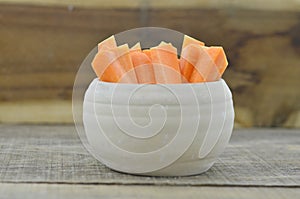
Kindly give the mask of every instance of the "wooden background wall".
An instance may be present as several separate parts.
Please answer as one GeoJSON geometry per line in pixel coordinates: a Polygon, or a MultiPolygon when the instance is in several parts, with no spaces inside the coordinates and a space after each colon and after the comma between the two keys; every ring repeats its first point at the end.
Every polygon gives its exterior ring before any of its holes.
{"type": "Polygon", "coordinates": [[[300,127],[300,2],[295,0],[279,1],[213,1],[209,3],[203,0],[197,1],[153,1],[142,0],[138,1],[125,0],[111,1],[99,0],[84,1],[32,0],[0,0],[0,122],[7,123],[72,123],[71,100],[73,81],[78,68],[87,54],[98,42],[111,35],[129,29],[144,26],[158,26],[174,29],[204,41],[208,45],[222,45],[226,49],[230,66],[223,76],[233,91],[236,115],[236,127],[266,126],[295,127],[300,127]]]}

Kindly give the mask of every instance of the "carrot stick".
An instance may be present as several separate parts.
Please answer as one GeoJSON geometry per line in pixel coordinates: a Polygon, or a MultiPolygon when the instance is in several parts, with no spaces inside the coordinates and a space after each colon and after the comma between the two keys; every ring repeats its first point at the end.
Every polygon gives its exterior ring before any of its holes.
{"type": "Polygon", "coordinates": [[[155,84],[155,79],[154,72],[151,60],[147,55],[142,52],[135,51],[130,53],[132,61],[135,71],[137,77],[138,83],[146,83],[155,84]]]}
{"type": "Polygon", "coordinates": [[[137,43],[133,46],[130,48],[130,52],[137,51],[141,51],[141,46],[139,41],[138,43],[137,43]]]}
{"type": "Polygon", "coordinates": [[[228,62],[224,51],[222,47],[214,46],[207,48],[208,55],[209,54],[216,65],[219,71],[219,74],[218,79],[220,79],[226,68],[228,64],[228,62]]]}
{"type": "Polygon", "coordinates": [[[137,83],[137,80],[134,68],[132,64],[131,55],[130,57],[130,52],[129,48],[127,44],[123,44],[125,45],[118,46],[115,51],[118,58],[118,64],[122,67],[125,72],[119,82],[124,83],[137,83]]]}
{"type": "Polygon", "coordinates": [[[170,44],[164,43],[166,42],[161,42],[161,44],[156,47],[151,48],[150,50],[151,58],[154,70],[155,75],[155,79],[157,83],[166,84],[177,83],[181,83],[181,75],[177,57],[177,49],[170,44]]]}
{"type": "Polygon", "coordinates": [[[151,53],[150,49],[144,49],[143,52],[145,54],[151,59],[151,53]]]}
{"type": "Polygon", "coordinates": [[[194,48],[185,47],[182,52],[180,59],[180,62],[179,62],[181,70],[183,82],[187,82],[190,78],[194,69],[194,65],[195,65],[199,58],[199,54],[197,50],[194,50],[194,48]]]}
{"type": "Polygon", "coordinates": [[[114,35],[112,35],[112,36],[106,39],[98,44],[98,52],[102,50],[106,50],[114,48],[118,47],[117,46],[116,41],[114,35]]]}
{"type": "Polygon", "coordinates": [[[137,83],[137,81],[132,62],[131,58],[129,54],[129,49],[127,44],[120,46],[119,47],[108,50],[102,50],[98,52],[94,59],[92,63],[93,68],[100,80],[104,81],[113,82],[133,83],[137,83]]]}
{"type": "Polygon", "coordinates": [[[119,81],[120,77],[123,75],[124,71],[118,70],[114,70],[114,67],[116,67],[116,65],[112,65],[115,61],[116,63],[116,56],[114,52],[107,50],[102,50],[97,53],[92,62],[92,66],[98,78],[103,81],[111,82],[115,82],[119,81]]]}
{"type": "Polygon", "coordinates": [[[180,60],[180,67],[183,78],[183,82],[187,82],[190,78],[194,69],[194,65],[192,63],[196,62],[194,61],[199,59],[198,54],[199,53],[195,53],[195,52],[188,49],[186,47],[192,44],[202,46],[204,46],[204,43],[201,41],[195,39],[186,35],[185,34],[182,46],[182,48],[180,60]]]}
{"type": "Polygon", "coordinates": [[[182,47],[182,50],[187,46],[191,44],[196,44],[202,46],[206,45],[205,44],[204,42],[197,40],[189,36],[185,35],[184,36],[182,47]]]}
{"type": "Polygon", "coordinates": [[[194,45],[192,44],[187,47],[191,51],[195,51],[192,53],[197,53],[198,59],[194,62],[190,64],[194,65],[194,69],[190,78],[189,81],[193,83],[198,82],[215,81],[217,80],[219,76],[219,72],[217,67],[214,61],[209,54],[207,50],[209,48],[204,46],[194,45]]]}

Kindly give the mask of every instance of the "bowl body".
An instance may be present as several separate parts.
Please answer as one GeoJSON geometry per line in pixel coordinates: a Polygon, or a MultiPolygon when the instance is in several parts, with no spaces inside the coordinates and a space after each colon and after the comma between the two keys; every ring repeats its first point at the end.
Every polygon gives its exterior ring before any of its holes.
{"type": "Polygon", "coordinates": [[[90,152],[102,163],[114,170],[133,174],[163,176],[179,176],[199,174],[208,170],[213,164],[219,154],[223,151],[229,140],[232,132],[234,117],[232,95],[224,80],[214,82],[191,84],[122,84],[102,82],[94,78],[85,94],[83,109],[83,122],[90,152]]]}

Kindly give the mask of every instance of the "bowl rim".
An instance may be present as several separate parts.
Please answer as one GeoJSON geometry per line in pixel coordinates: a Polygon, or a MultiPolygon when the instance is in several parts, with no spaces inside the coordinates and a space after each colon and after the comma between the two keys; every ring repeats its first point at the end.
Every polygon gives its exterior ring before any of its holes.
{"type": "Polygon", "coordinates": [[[138,83],[127,83],[109,82],[98,80],[100,79],[96,77],[90,82],[97,81],[97,83],[99,83],[104,84],[109,86],[109,85],[113,86],[117,85],[132,86],[138,86],[142,85],[153,86],[159,86],[163,85],[168,86],[176,86],[180,87],[189,86],[193,86],[209,84],[213,84],[222,83],[222,82],[226,83],[224,79],[222,78],[216,81],[205,82],[193,83],[178,83],[164,84],[158,83],[160,84],[154,83],[156,84],[138,83]]]}
{"type": "MultiPolygon", "coordinates": [[[[120,99],[114,98],[116,100],[121,104],[123,104],[123,100],[127,95],[131,95],[134,91],[141,88],[145,85],[148,87],[147,92],[151,92],[148,96],[143,92],[135,97],[143,102],[142,104],[152,104],[155,102],[147,102],[150,100],[160,102],[166,102],[166,99],[170,99],[171,95],[157,94],[160,90],[158,89],[161,87],[166,87],[166,89],[172,89],[171,92],[175,92],[180,96],[186,95],[187,99],[186,104],[190,104],[190,100],[192,100],[187,93],[188,89],[196,99],[203,104],[212,103],[216,103],[220,101],[228,101],[232,100],[232,94],[226,82],[222,79],[212,82],[197,83],[173,84],[137,84],[117,83],[105,82],[101,81],[96,77],[90,84],[88,89],[85,91],[84,101],[98,101],[102,103],[108,100],[114,95],[116,86],[121,90],[117,92],[119,94],[120,99]],[[217,91],[222,88],[222,93],[217,91]],[[203,95],[201,93],[203,89],[203,95]],[[214,89],[219,88],[216,90],[214,89]],[[224,99],[225,100],[219,100],[224,99]]],[[[169,100],[168,104],[172,104],[169,100]]]]}

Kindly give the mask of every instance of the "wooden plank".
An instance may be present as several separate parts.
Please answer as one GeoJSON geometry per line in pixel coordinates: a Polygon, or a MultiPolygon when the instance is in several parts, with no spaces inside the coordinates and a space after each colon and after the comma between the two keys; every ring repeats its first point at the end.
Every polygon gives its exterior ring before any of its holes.
{"type": "Polygon", "coordinates": [[[262,1],[258,0],[230,1],[223,1],[191,0],[180,1],[176,0],[167,1],[155,0],[139,0],[141,1],[133,0],[116,0],[112,1],[108,0],[91,0],[87,1],[81,0],[66,0],[62,1],[56,0],[0,0],[0,3],[24,4],[29,5],[55,6],[83,7],[90,8],[138,8],[142,6],[147,6],[150,8],[208,8],[212,9],[219,8],[227,9],[238,8],[244,9],[267,10],[300,10],[300,5],[299,1],[295,0],[276,1],[272,0],[268,0],[262,1]]]}
{"type": "Polygon", "coordinates": [[[236,120],[242,127],[261,126],[277,126],[296,127],[300,126],[299,118],[300,108],[299,100],[300,96],[300,90],[298,90],[300,69],[299,65],[300,59],[298,55],[300,51],[300,23],[299,12],[281,11],[266,11],[230,9],[206,9],[196,7],[192,9],[175,9],[103,8],[92,9],[88,7],[79,7],[75,9],[68,9],[64,7],[25,6],[21,5],[1,4],[0,9],[1,16],[0,41],[0,91],[0,101],[15,101],[49,99],[47,100],[70,100],[74,78],[79,65],[91,49],[100,41],[112,34],[136,27],[145,26],[158,26],[171,28],[205,41],[209,45],[223,45],[227,53],[230,65],[223,77],[232,89],[236,108],[236,120]]]}
{"type": "MultiPolygon", "coordinates": [[[[72,102],[69,100],[46,100],[42,99],[40,100],[27,100],[23,101],[3,102],[0,103],[0,123],[9,124],[56,124],[54,125],[61,124],[59,125],[66,124],[74,124],[72,112],[72,102]]],[[[239,123],[235,123],[235,128],[240,128],[242,127],[239,123]]],[[[46,91],[36,89],[32,92],[44,92],[46,91]]],[[[59,88],[56,92],[62,92],[59,88]]]]}
{"type": "Polygon", "coordinates": [[[238,130],[234,132],[229,145],[211,169],[207,172],[201,175],[186,177],[144,177],[125,174],[116,172],[109,169],[93,158],[82,146],[73,126],[58,126],[52,125],[48,126],[36,125],[38,126],[26,125],[0,125],[0,182],[19,183],[57,183],[90,184],[153,185],[174,185],[213,186],[261,186],[300,187],[300,177],[299,173],[300,163],[300,135],[300,130],[270,129],[262,129],[238,130]]]}
{"type": "Polygon", "coordinates": [[[200,187],[178,186],[174,187],[168,186],[131,186],[109,185],[89,185],[41,184],[0,184],[0,193],[3,198],[8,199],[24,199],[39,198],[50,199],[63,198],[68,199],[97,198],[116,198],[133,199],[131,198],[146,199],[155,198],[160,199],[171,198],[175,199],[184,198],[196,199],[201,198],[218,199],[216,198],[229,199],[286,199],[297,198],[300,193],[300,189],[284,188],[258,188],[254,187],[250,188],[242,187],[200,187]]]}
{"type": "MultiPolygon", "coordinates": [[[[28,101],[8,102],[0,103],[0,123],[20,123],[43,124],[67,124],[74,123],[72,112],[72,106],[71,101],[63,100],[53,100],[49,101],[45,100],[38,101],[28,101]]],[[[35,92],[39,92],[36,89],[35,92]]]]}

